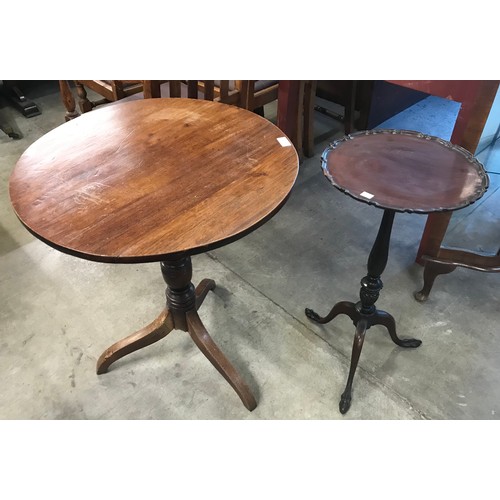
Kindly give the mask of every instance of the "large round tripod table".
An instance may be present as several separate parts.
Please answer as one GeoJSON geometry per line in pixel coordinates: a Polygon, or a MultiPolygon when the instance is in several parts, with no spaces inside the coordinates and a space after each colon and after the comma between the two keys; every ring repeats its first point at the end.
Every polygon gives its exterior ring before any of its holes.
{"type": "Polygon", "coordinates": [[[210,101],[180,99],[149,99],[115,104],[86,114],[54,129],[31,145],[20,158],[10,178],[10,197],[15,211],[26,228],[39,239],[61,251],[88,260],[115,263],[138,263],[159,261],[167,285],[165,310],[151,324],[108,348],[97,361],[97,373],[104,373],[112,363],[125,355],[159,340],[175,328],[188,331],[195,343],[232,386],[248,409],[254,409],[257,403],[248,386],[209,336],[196,312],[208,292],[216,286],[213,280],[205,279],[195,289],[192,283],[191,255],[219,247],[238,239],[263,224],[278,211],[287,199],[298,173],[298,159],[296,151],[280,129],[262,117],[243,109],[210,101]]]}
{"type": "Polygon", "coordinates": [[[401,347],[414,348],[422,345],[419,339],[400,339],[396,333],[395,321],[392,315],[374,307],[383,286],[381,276],[387,264],[390,239],[395,212],[426,213],[458,210],[473,203],[482,196],[488,187],[488,177],[482,165],[471,153],[442,139],[412,131],[379,129],[354,133],[336,141],[325,150],[322,156],[323,173],[333,186],[359,201],[373,205],[384,210],[378,233],[368,259],[367,274],[361,281],[360,300],[356,303],[344,301],[336,303],[326,316],[322,317],[311,309],[305,309],[306,316],[317,323],[326,324],[341,313],[350,317],[356,328],[347,383],[339,404],[340,413],[345,413],[350,409],[353,378],[357,367],[366,332],[371,326],[382,325],[386,327],[394,343],[401,347]]]}

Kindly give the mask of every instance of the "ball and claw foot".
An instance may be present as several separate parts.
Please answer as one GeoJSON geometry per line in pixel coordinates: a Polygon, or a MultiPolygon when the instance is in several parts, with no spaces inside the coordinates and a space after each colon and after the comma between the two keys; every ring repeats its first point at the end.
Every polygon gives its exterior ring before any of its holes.
{"type": "Polygon", "coordinates": [[[341,395],[341,399],[339,403],[339,410],[341,414],[346,414],[349,409],[350,409],[351,403],[351,396],[350,391],[348,394],[344,393],[341,395]]]}
{"type": "Polygon", "coordinates": [[[319,322],[321,319],[321,317],[314,311],[312,309],[306,308],[305,311],[306,316],[310,319],[314,321],[319,322]]]}
{"type": "Polygon", "coordinates": [[[400,339],[400,343],[398,344],[400,347],[409,348],[415,348],[419,347],[422,343],[422,341],[418,339],[400,339]]]}
{"type": "Polygon", "coordinates": [[[419,302],[424,302],[428,300],[429,296],[429,295],[424,293],[423,290],[418,291],[414,292],[414,298],[419,302]]]}

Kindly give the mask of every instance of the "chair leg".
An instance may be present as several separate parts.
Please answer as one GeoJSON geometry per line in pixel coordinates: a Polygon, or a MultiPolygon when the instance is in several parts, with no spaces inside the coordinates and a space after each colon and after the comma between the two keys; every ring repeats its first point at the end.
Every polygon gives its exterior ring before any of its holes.
{"type": "Polygon", "coordinates": [[[357,89],[357,81],[352,81],[348,99],[348,101],[345,106],[344,118],[344,122],[345,134],[349,134],[353,131],[354,127],[354,119],[356,103],[357,89]]]}
{"type": "Polygon", "coordinates": [[[160,81],[143,81],[143,89],[144,97],[145,99],[152,98],[161,98],[160,81]]]}
{"type": "Polygon", "coordinates": [[[259,107],[254,109],[253,111],[260,116],[264,117],[264,107],[262,106],[259,107]]]}
{"type": "Polygon", "coordinates": [[[75,118],[80,115],[76,109],[76,105],[74,97],[70,87],[68,81],[64,80],[65,81],[59,81],[59,85],[60,89],[61,97],[66,110],[65,121],[68,121],[75,118]]]}
{"type": "Polygon", "coordinates": [[[79,105],[81,113],[85,113],[90,111],[93,109],[93,105],[91,101],[89,101],[87,97],[87,93],[84,87],[81,83],[75,81],[77,93],[79,98],[79,105]]]}
{"type": "Polygon", "coordinates": [[[304,110],[303,141],[304,155],[309,158],[314,156],[314,108],[316,93],[317,81],[307,81],[304,90],[304,110]]]}

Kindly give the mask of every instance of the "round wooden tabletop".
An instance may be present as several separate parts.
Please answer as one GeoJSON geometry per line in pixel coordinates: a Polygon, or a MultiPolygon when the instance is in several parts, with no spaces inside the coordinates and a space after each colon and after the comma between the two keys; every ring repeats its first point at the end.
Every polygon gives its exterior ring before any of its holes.
{"type": "Polygon", "coordinates": [[[381,208],[404,212],[426,213],[455,210],[469,205],[481,197],[488,187],[488,177],[482,165],[471,153],[442,139],[413,131],[376,129],[352,134],[336,141],[324,151],[322,158],[322,167],[325,175],[335,187],[358,200],[381,208]]]}
{"type": "Polygon", "coordinates": [[[148,99],[116,104],[93,111],[56,128],[31,145],[20,158],[10,178],[10,195],[13,207],[21,221],[35,236],[61,251],[91,260],[107,262],[146,262],[162,260],[177,253],[197,253],[220,246],[249,232],[272,216],[286,200],[298,174],[298,157],[294,148],[275,125],[254,113],[230,105],[191,99],[148,99]]]}

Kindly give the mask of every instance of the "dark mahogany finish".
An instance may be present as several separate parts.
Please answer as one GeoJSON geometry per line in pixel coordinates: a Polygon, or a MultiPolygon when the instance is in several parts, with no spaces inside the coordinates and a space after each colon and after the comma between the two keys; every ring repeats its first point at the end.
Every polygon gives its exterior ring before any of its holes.
{"type": "Polygon", "coordinates": [[[364,341],[366,331],[373,325],[382,325],[386,327],[392,340],[400,347],[413,348],[420,346],[422,341],[415,339],[400,339],[396,333],[395,319],[389,313],[377,309],[375,305],[383,286],[381,276],[387,264],[393,220],[396,212],[430,213],[455,210],[471,204],[483,195],[488,186],[488,178],[481,164],[468,152],[440,139],[408,131],[384,130],[374,130],[349,135],[334,143],[322,154],[322,167],[325,175],[332,184],[340,190],[358,200],[385,209],[377,236],[368,259],[367,274],[361,281],[360,301],[356,303],[343,301],[335,304],[327,316],[322,317],[309,308],[305,310],[307,317],[321,324],[327,323],[340,314],[348,315],[356,327],[348,379],[339,404],[340,412],[344,414],[350,409],[352,384],[364,341]]]}
{"type": "Polygon", "coordinates": [[[335,304],[327,316],[321,317],[314,311],[306,308],[305,312],[307,317],[316,322],[324,324],[332,320],[340,314],[345,314],[350,317],[356,327],[356,331],[353,344],[350,369],[347,383],[339,404],[340,413],[344,414],[349,410],[351,403],[352,384],[364,341],[366,330],[375,325],[382,325],[386,327],[393,342],[402,347],[417,347],[421,345],[421,341],[416,339],[401,339],[397,336],[394,318],[387,312],[376,309],[375,304],[383,287],[381,276],[386,266],[388,258],[390,239],[395,212],[391,210],[385,210],[377,236],[368,259],[367,269],[368,273],[361,281],[360,301],[356,303],[343,301],[335,304]]]}
{"type": "Polygon", "coordinates": [[[203,326],[197,312],[208,291],[215,288],[213,280],[203,280],[196,289],[191,282],[191,255],[223,245],[245,235],[269,219],[284,203],[295,181],[298,170],[298,156],[293,146],[283,146],[276,140],[284,135],[277,127],[258,115],[236,107],[213,102],[188,99],[154,99],[119,103],[88,113],[53,130],[31,145],[18,161],[10,180],[10,197],[20,221],[38,238],[59,250],[88,260],[119,263],[160,261],[162,273],[167,285],[165,310],[151,324],[108,348],[97,361],[97,373],[104,373],[114,361],[136,350],[160,340],[175,328],[189,332],[194,342],[233,387],[249,410],[255,409],[256,402],[248,387],[212,340],[203,326]]]}
{"type": "Polygon", "coordinates": [[[369,131],[357,132],[334,142],[323,154],[323,167],[324,173],[334,186],[360,201],[400,212],[428,213],[455,210],[471,204],[484,194],[488,186],[488,178],[480,162],[465,150],[439,138],[411,131],[387,130],[380,129],[369,131]]]}
{"type": "Polygon", "coordinates": [[[423,288],[414,294],[417,301],[422,302],[427,300],[435,280],[438,275],[452,273],[457,267],[461,267],[478,271],[496,273],[500,272],[500,248],[496,254],[481,254],[462,249],[448,248],[441,247],[437,257],[423,256],[424,266],[424,271],[423,275],[424,281],[423,288]]]}

